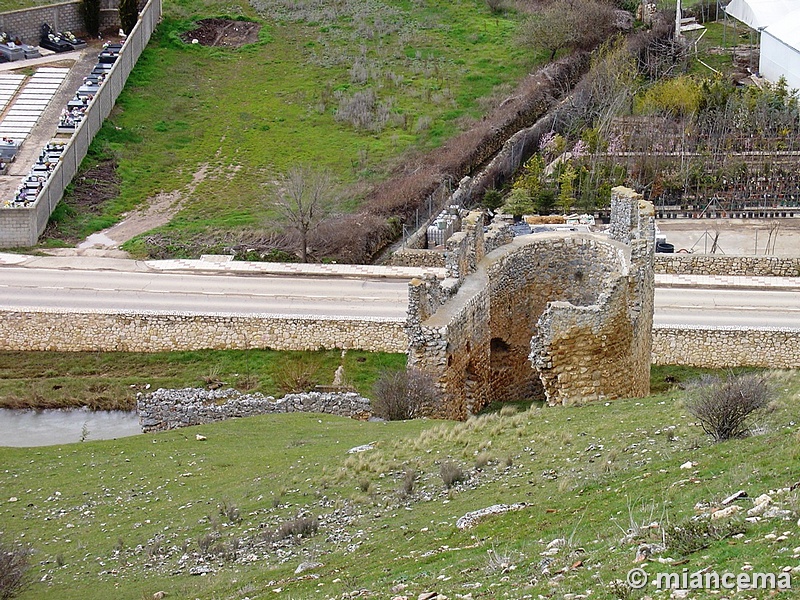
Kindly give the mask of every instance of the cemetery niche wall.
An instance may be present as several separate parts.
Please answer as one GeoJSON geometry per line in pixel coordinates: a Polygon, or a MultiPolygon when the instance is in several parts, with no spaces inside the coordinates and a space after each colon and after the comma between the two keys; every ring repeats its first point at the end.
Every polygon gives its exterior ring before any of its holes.
{"type": "Polygon", "coordinates": [[[625,397],[642,397],[649,392],[653,298],[654,213],[652,205],[631,189],[616,187],[613,191],[610,234],[558,232],[512,237],[507,225],[491,226],[484,232],[482,212],[474,212],[464,219],[462,231],[453,235],[446,244],[447,279],[415,279],[409,284],[408,335],[409,339],[408,366],[432,374],[443,395],[443,417],[463,419],[490,403],[539,398],[554,406],[625,397]]]}

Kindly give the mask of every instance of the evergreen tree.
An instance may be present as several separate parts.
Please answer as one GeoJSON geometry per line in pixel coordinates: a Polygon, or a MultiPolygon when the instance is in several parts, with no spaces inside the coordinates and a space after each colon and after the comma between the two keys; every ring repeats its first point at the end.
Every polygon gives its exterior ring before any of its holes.
{"type": "Polygon", "coordinates": [[[574,195],[574,182],[578,174],[571,163],[567,163],[562,172],[559,179],[560,186],[558,200],[560,206],[565,214],[568,214],[575,200],[574,195]]]}
{"type": "Polygon", "coordinates": [[[509,194],[503,209],[505,213],[513,215],[515,217],[520,217],[526,214],[531,214],[536,211],[532,199],[524,189],[516,188],[509,194]]]}
{"type": "Polygon", "coordinates": [[[100,0],[82,0],[80,7],[85,29],[88,34],[93,37],[99,37],[100,33],[100,0]]]}
{"type": "Polygon", "coordinates": [[[138,11],[137,0],[119,0],[119,16],[122,29],[126,34],[130,34],[138,20],[139,13],[138,11]]]}

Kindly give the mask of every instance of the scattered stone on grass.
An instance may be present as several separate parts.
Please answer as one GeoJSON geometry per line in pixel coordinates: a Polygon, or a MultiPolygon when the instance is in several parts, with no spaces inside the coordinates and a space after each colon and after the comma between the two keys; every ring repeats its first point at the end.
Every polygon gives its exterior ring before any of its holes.
{"type": "Polygon", "coordinates": [[[456,527],[461,530],[468,529],[476,525],[479,521],[488,516],[493,515],[507,513],[505,512],[520,510],[527,507],[527,503],[517,503],[513,504],[499,504],[467,513],[456,521],[456,527]]]}

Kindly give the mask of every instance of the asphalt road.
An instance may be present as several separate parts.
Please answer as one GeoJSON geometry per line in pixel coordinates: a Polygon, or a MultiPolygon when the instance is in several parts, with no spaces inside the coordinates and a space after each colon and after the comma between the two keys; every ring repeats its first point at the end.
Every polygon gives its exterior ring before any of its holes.
{"type": "Polygon", "coordinates": [[[385,317],[404,319],[407,302],[407,281],[347,279],[329,277],[311,278],[216,275],[37,269],[7,267],[0,270],[0,306],[6,307],[180,311],[195,313],[262,313],[296,315],[385,317]]]}
{"type": "MultiPolygon", "coordinates": [[[[48,308],[180,311],[199,313],[260,313],[301,315],[404,318],[407,304],[407,281],[402,279],[352,279],[328,277],[246,276],[44,269],[33,269],[9,266],[0,269],[0,306],[7,308],[48,308]]],[[[657,288],[655,298],[655,323],[668,325],[747,326],[771,326],[800,328],[800,305],[798,292],[765,290],[696,288],[657,288]]]]}
{"type": "Polygon", "coordinates": [[[657,288],[655,294],[655,305],[654,324],[666,325],[740,326],[753,327],[783,327],[800,329],[800,293],[793,291],[759,290],[727,288],[722,289],[682,288],[657,288]]]}

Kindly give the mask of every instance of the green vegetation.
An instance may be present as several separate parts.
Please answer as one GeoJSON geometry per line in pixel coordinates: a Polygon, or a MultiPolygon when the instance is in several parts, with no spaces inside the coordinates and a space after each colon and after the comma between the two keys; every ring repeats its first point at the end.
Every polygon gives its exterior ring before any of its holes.
{"type": "MultiPolygon", "coordinates": [[[[533,408],[519,412],[513,406],[460,423],[424,421],[369,423],[312,414],[272,415],[120,440],[28,449],[2,449],[0,519],[7,543],[22,540],[32,548],[32,586],[20,596],[24,599],[150,598],[161,589],[174,598],[339,598],[358,589],[373,597],[416,596],[427,590],[483,598],[516,598],[589,593],[599,599],[643,597],[618,582],[636,565],[651,573],[708,570],[774,572],[798,564],[800,500],[795,486],[800,478],[800,377],[792,371],[768,374],[780,393],[772,411],[757,420],[757,435],[716,444],[686,412],[678,388],[646,399],[598,403],[578,408],[533,408]],[[527,503],[519,510],[492,516],[461,532],[454,523],[464,514],[498,503],[527,503]],[[710,509],[741,488],[750,495],[735,502],[742,510],[729,521],[707,521],[710,509]],[[744,513],[762,493],[769,493],[777,515],[745,523],[744,513]],[[348,455],[347,449],[369,443],[373,449],[348,455]],[[657,562],[659,557],[674,558],[675,564],[657,562]]],[[[792,598],[788,591],[770,597],[792,598]]]]}
{"type": "MultiPolygon", "coordinates": [[[[513,84],[531,67],[531,56],[510,43],[519,17],[512,11],[494,15],[486,4],[469,0],[416,3],[390,1],[377,5],[366,0],[349,0],[330,12],[323,6],[267,0],[252,3],[236,2],[226,8],[229,14],[263,23],[259,42],[236,49],[187,44],[179,36],[193,29],[200,18],[217,16],[218,6],[196,0],[189,3],[165,3],[164,19],[135,68],[113,112],[93,142],[87,168],[106,158],[116,160],[121,181],[118,194],[101,206],[91,207],[92,218],[78,218],[79,227],[58,234],[81,237],[118,219],[120,215],[161,192],[183,192],[181,209],[171,222],[155,231],[156,238],[169,238],[173,255],[192,254],[199,246],[218,250],[250,236],[277,230],[273,211],[263,202],[270,183],[296,164],[314,164],[329,171],[351,190],[341,210],[353,211],[367,187],[385,177],[404,152],[435,147],[491,106],[478,100],[513,84]]],[[[130,243],[128,249],[141,255],[149,250],[143,239],[130,243]]],[[[88,211],[68,196],[75,212],[88,211]]]]}
{"type": "Polygon", "coordinates": [[[280,352],[267,350],[229,351],[204,350],[168,353],[139,354],[135,353],[62,353],[56,352],[0,353],[0,408],[63,408],[75,406],[87,406],[93,409],[134,409],[136,393],[149,389],[218,386],[225,384],[245,392],[260,392],[265,395],[282,395],[298,386],[311,388],[315,385],[330,385],[335,371],[341,363],[344,367],[346,382],[365,395],[370,394],[375,381],[383,370],[399,370],[405,367],[405,355],[348,351],[343,359],[340,351],[297,352],[280,352]]]}

